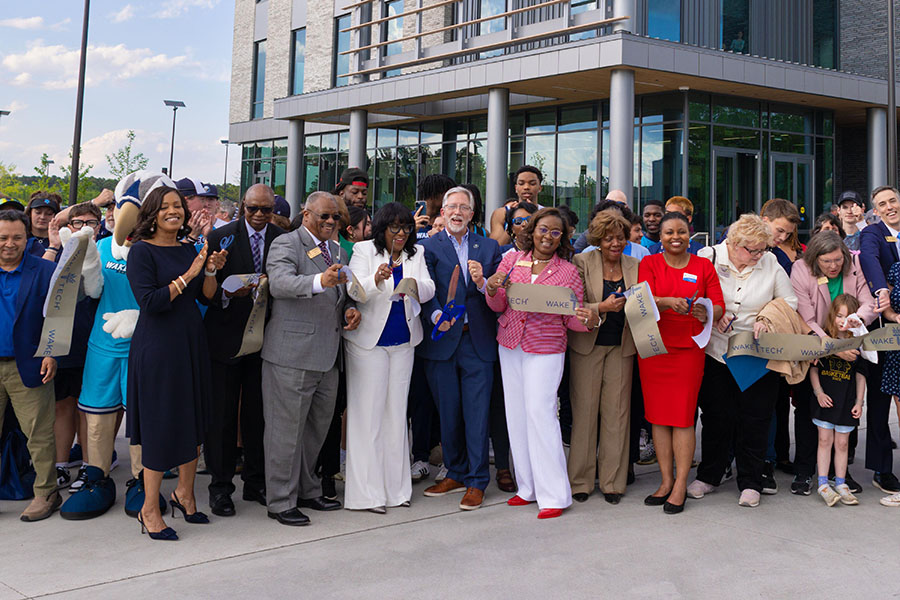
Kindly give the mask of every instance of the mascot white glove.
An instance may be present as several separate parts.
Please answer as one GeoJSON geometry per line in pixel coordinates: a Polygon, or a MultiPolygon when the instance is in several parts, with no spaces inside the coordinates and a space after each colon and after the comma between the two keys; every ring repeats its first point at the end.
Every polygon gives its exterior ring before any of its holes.
{"type": "Polygon", "coordinates": [[[103,326],[103,330],[111,335],[114,339],[120,339],[131,338],[133,334],[139,315],[139,310],[132,309],[128,309],[112,313],[104,313],[102,318],[106,321],[103,326]]]}

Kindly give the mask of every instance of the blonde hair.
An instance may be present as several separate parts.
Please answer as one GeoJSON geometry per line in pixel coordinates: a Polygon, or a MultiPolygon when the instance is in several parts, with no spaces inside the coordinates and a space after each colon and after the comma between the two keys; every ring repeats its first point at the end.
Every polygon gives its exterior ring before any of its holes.
{"type": "Polygon", "coordinates": [[[685,216],[692,217],[694,208],[692,203],[688,198],[681,196],[673,196],[668,199],[665,204],[665,209],[670,211],[670,206],[673,206],[681,210],[685,216]]]}
{"type": "Polygon", "coordinates": [[[773,241],[773,236],[767,224],[763,221],[761,217],[751,213],[746,213],[742,215],[729,227],[726,242],[733,248],[742,245],[763,243],[767,246],[771,246],[773,241]]]}

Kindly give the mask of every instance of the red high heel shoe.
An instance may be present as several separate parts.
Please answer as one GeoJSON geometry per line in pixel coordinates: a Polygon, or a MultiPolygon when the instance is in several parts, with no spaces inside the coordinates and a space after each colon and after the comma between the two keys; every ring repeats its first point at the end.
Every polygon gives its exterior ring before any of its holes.
{"type": "Polygon", "coordinates": [[[545,519],[556,518],[562,515],[564,509],[554,508],[548,508],[540,510],[537,516],[538,519],[545,519]]]}
{"type": "Polygon", "coordinates": [[[507,504],[510,506],[524,506],[533,503],[533,501],[527,501],[523,499],[517,495],[516,495],[507,500],[507,504]]]}

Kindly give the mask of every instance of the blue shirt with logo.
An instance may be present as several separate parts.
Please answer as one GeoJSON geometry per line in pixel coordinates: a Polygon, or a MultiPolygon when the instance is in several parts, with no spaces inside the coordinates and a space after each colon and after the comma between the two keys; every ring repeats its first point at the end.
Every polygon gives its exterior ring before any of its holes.
{"type": "Polygon", "coordinates": [[[126,261],[113,258],[111,250],[113,238],[109,236],[97,242],[101,265],[101,272],[103,279],[103,290],[96,313],[88,344],[90,349],[113,357],[128,357],[131,338],[116,339],[102,329],[104,324],[103,314],[118,312],[124,310],[139,310],[126,275],[126,261]]]}

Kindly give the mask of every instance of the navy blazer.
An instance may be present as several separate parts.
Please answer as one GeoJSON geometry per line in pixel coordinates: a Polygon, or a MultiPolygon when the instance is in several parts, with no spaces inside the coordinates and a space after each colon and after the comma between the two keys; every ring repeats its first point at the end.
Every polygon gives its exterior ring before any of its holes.
{"type": "Polygon", "coordinates": [[[45,260],[26,251],[23,256],[22,275],[15,305],[15,320],[13,328],[13,338],[16,363],[19,374],[26,387],[34,388],[42,385],[41,367],[42,357],[34,358],[39,345],[44,319],[43,308],[55,267],[55,263],[45,260]]]}
{"type": "Polygon", "coordinates": [[[860,249],[859,262],[873,296],[877,290],[888,287],[886,277],[892,265],[899,260],[896,244],[885,239],[891,234],[884,223],[880,222],[865,226],[860,235],[860,249]]]}
{"type": "MultiPolygon", "coordinates": [[[[449,284],[453,268],[459,264],[458,257],[446,230],[421,242],[425,249],[425,260],[430,275],[435,284],[435,297],[422,306],[422,313],[424,340],[415,350],[423,358],[433,360],[449,360],[456,351],[461,340],[464,319],[459,319],[439,341],[432,341],[430,335],[434,327],[431,317],[434,312],[442,309],[447,300],[449,284]]],[[[497,314],[487,306],[483,293],[479,292],[475,285],[468,276],[468,270],[461,268],[455,299],[457,304],[465,305],[471,337],[477,354],[484,362],[497,360],[496,322],[497,314]]],[[[468,259],[481,263],[485,280],[495,273],[502,257],[496,240],[468,232],[468,259]]]]}

